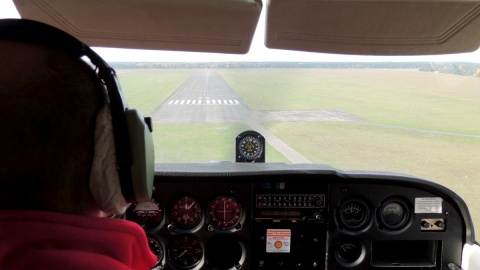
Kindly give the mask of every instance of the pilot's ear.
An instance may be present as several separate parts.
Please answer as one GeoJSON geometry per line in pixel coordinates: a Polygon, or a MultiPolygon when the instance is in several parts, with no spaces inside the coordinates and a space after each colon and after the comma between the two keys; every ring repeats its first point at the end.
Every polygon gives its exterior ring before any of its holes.
{"type": "Polygon", "coordinates": [[[115,145],[110,108],[107,102],[101,109],[97,116],[94,137],[95,144],[94,149],[94,154],[90,176],[90,191],[96,203],[101,210],[108,214],[123,214],[129,205],[122,194],[120,182],[116,164],[115,145]]]}

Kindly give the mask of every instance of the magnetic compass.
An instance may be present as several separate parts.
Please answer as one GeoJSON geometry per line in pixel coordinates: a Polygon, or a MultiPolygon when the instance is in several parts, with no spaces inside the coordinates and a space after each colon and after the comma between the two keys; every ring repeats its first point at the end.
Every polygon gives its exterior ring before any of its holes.
{"type": "Polygon", "coordinates": [[[263,136],[259,133],[255,131],[250,130],[240,133],[236,138],[236,162],[265,162],[265,140],[263,136]]]}

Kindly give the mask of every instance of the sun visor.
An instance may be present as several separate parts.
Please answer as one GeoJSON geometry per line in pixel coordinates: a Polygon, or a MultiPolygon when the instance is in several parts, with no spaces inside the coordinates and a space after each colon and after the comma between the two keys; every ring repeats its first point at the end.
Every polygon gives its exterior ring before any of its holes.
{"type": "Polygon", "coordinates": [[[434,0],[415,1],[407,0],[400,1],[384,0],[365,1],[361,0],[346,1],[342,0],[331,1],[317,0],[268,0],[266,14],[266,46],[270,48],[332,53],[367,55],[403,55],[440,54],[475,51],[479,48],[480,38],[480,1],[434,0]]]}
{"type": "Polygon", "coordinates": [[[40,21],[60,28],[76,37],[90,46],[105,47],[186,51],[209,52],[219,52],[241,54],[248,53],[262,7],[262,0],[111,0],[17,0],[13,0],[21,17],[40,21]]]}

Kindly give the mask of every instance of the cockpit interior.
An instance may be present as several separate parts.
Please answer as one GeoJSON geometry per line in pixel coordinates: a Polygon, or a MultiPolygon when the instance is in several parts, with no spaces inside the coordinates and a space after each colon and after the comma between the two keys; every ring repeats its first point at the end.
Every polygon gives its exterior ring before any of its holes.
{"type": "MultiPolygon", "coordinates": [[[[219,148],[196,137],[197,130],[190,129],[189,145],[205,144],[209,151],[224,151],[230,159],[185,160],[175,159],[195,149],[177,150],[173,159],[167,153],[168,143],[155,141],[155,161],[149,162],[140,157],[140,166],[152,166],[151,200],[133,202],[121,218],[138,223],[145,231],[151,250],[157,257],[156,270],[273,270],[347,270],[351,269],[394,270],[480,270],[480,248],[474,232],[480,222],[479,175],[473,175],[464,183],[476,194],[467,199],[450,187],[414,173],[368,167],[364,169],[338,167],[334,159],[322,161],[306,154],[306,150],[321,151],[320,142],[302,148],[287,144],[290,135],[298,135],[295,140],[314,141],[315,134],[292,125],[280,135],[273,125],[262,125],[284,116],[294,123],[316,121],[319,111],[314,108],[303,110],[290,107],[309,119],[272,106],[268,113],[254,107],[262,101],[262,95],[253,101],[240,93],[236,99],[222,93],[211,99],[200,98],[200,91],[213,91],[228,83],[237,93],[248,86],[228,78],[227,68],[217,73],[212,68],[188,75],[190,87],[182,93],[198,93],[199,98],[185,98],[169,93],[160,97],[148,97],[156,102],[148,115],[152,116],[153,132],[164,139],[171,125],[196,125],[241,122],[245,124],[219,148]],[[176,118],[175,108],[183,105],[187,116],[176,118]],[[215,104],[225,106],[222,116],[217,116],[215,104]],[[247,104],[244,110],[233,110],[242,104],[247,104]],[[287,158],[275,160],[277,154],[287,158]]],[[[12,0],[19,17],[40,21],[62,29],[96,50],[101,55],[108,55],[107,48],[178,52],[211,54],[214,62],[202,61],[212,66],[233,65],[234,60],[222,65],[221,57],[248,57],[255,35],[260,35],[262,45],[269,50],[296,51],[317,54],[408,57],[472,53],[480,48],[480,1],[465,1],[347,0],[343,1],[285,0],[139,0],[135,1],[117,0],[12,0]]],[[[111,60],[110,65],[115,68],[127,95],[129,66],[129,61],[111,60]]],[[[479,149],[480,134],[475,130],[461,138],[477,140],[469,147],[479,149]]],[[[335,119],[349,116],[333,105],[329,117],[335,119]]],[[[352,102],[352,108],[375,97],[367,96],[352,102]]],[[[479,103],[480,88],[475,88],[473,101],[479,103]]],[[[389,128],[396,124],[389,124],[370,125],[374,128],[389,128]]],[[[421,128],[413,127],[401,131],[422,133],[421,128]]],[[[254,70],[238,78],[247,78],[256,74],[254,70]]],[[[269,78],[260,76],[253,79],[258,83],[269,78]]],[[[480,159],[478,155],[471,158],[478,167],[480,159]]],[[[449,136],[447,131],[430,136],[449,136]]],[[[480,71],[480,53],[475,63],[480,71]]],[[[297,103],[297,99],[291,98],[287,104],[297,103]]],[[[357,82],[339,80],[349,85],[357,82]]],[[[380,147],[369,151],[372,156],[380,147]]],[[[282,89],[281,83],[271,88],[282,89]]],[[[442,75],[431,71],[432,77],[442,75]]],[[[318,98],[314,94],[306,100],[318,98]]]]}

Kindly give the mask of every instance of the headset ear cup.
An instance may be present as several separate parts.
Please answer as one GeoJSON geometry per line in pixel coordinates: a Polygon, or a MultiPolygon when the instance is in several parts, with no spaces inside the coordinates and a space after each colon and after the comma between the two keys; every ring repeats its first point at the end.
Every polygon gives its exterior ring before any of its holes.
{"type": "Polygon", "coordinates": [[[132,184],[135,200],[138,202],[150,200],[153,191],[154,173],[154,151],[152,133],[151,127],[139,110],[133,109],[127,109],[125,115],[127,122],[129,132],[131,155],[132,153],[132,164],[130,170],[132,178],[132,184]]]}
{"type": "Polygon", "coordinates": [[[110,107],[107,102],[101,109],[97,116],[94,137],[94,154],[90,176],[90,190],[93,197],[99,208],[108,214],[123,214],[129,205],[126,201],[122,194],[120,182],[116,165],[115,145],[110,107]]]}

